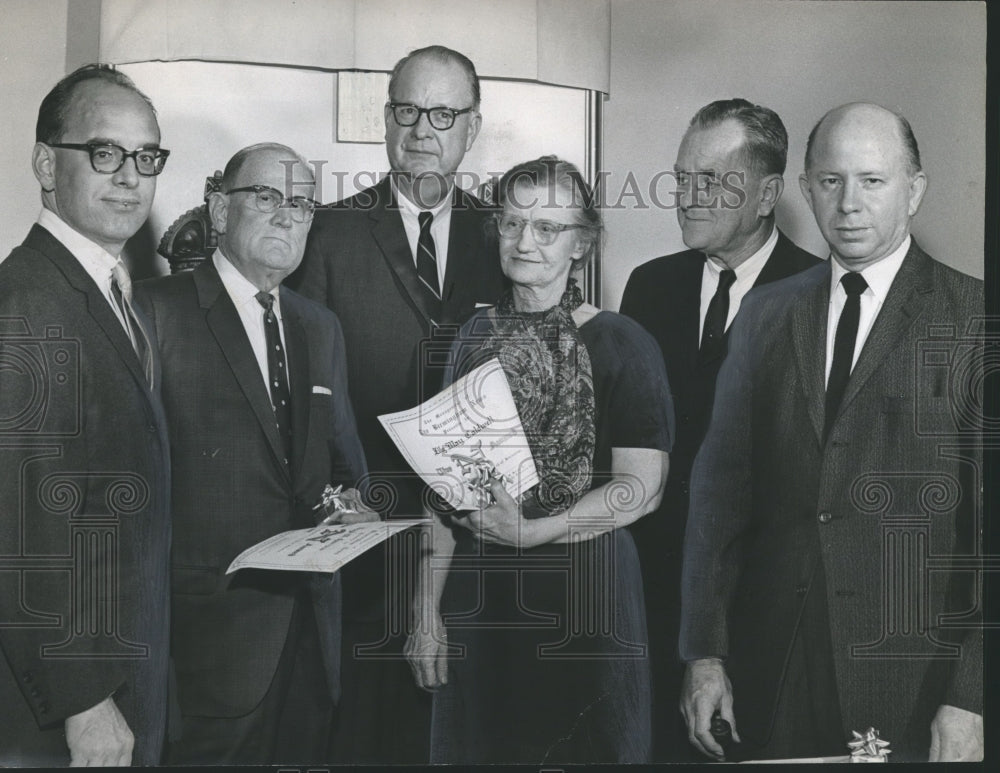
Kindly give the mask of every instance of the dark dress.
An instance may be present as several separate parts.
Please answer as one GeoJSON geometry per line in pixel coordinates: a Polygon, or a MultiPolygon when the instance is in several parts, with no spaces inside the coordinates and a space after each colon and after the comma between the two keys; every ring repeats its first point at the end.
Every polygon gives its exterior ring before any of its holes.
{"type": "MultiPolygon", "coordinates": [[[[644,763],[651,759],[651,702],[645,612],[636,547],[628,530],[620,529],[574,544],[551,544],[521,549],[479,542],[467,529],[453,527],[457,542],[440,606],[451,648],[460,647],[462,655],[448,660],[448,683],[434,694],[430,759],[435,763],[463,764],[482,763],[644,763]]],[[[593,488],[610,480],[612,447],[670,450],[673,433],[673,408],[663,362],[654,340],[636,322],[613,313],[602,312],[578,328],[592,361],[596,411],[596,439],[593,488]]],[[[608,497],[629,496],[623,487],[610,486],[608,497]]]]}

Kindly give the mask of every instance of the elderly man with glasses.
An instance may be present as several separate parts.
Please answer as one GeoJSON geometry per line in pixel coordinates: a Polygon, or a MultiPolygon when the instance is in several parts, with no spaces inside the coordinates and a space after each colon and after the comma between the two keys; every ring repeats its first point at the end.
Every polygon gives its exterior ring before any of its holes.
{"type": "Polygon", "coordinates": [[[156,765],[160,760],[167,714],[168,648],[169,462],[163,410],[158,394],[160,369],[148,320],[132,305],[130,276],[121,256],[126,242],[146,222],[166,156],[152,103],[128,77],[105,65],[88,65],[63,78],[40,103],[31,165],[41,189],[41,214],[25,240],[0,266],[0,546],[0,686],[0,767],[156,765]]]}
{"type": "MultiPolygon", "coordinates": [[[[365,474],[365,462],[348,396],[344,341],[336,315],[279,284],[300,263],[314,212],[311,171],[297,154],[285,146],[268,143],[242,149],[226,164],[220,192],[211,193],[207,206],[220,243],[213,257],[191,272],[144,282],[138,294],[154,324],[164,365],[163,396],[169,425],[173,482],[172,648],[181,721],[168,747],[168,764],[324,764],[333,706],[339,690],[340,576],[246,570],[227,576],[226,568],[241,551],[281,531],[317,525],[317,506],[327,484],[351,487],[365,474]],[[286,189],[286,167],[297,181],[293,190],[286,189]]],[[[358,512],[342,516],[346,520],[378,520],[349,488],[346,497],[358,512]]]]}
{"type": "MultiPolygon", "coordinates": [[[[492,210],[455,185],[455,173],[481,128],[479,81],[473,63],[460,53],[439,45],[412,52],[397,63],[390,79],[384,112],[390,173],[384,180],[344,201],[318,211],[301,269],[288,280],[291,287],[335,310],[343,325],[351,380],[351,395],[369,464],[372,490],[382,493],[381,511],[404,517],[421,513],[423,486],[380,425],[378,415],[409,408],[436,392],[442,378],[433,352],[446,353],[448,331],[469,318],[477,306],[495,303],[504,285],[495,246],[486,244],[484,225],[492,210]]],[[[426,763],[429,758],[429,698],[414,685],[402,653],[412,594],[409,572],[415,563],[398,540],[390,540],[387,549],[375,549],[345,569],[344,711],[337,717],[334,761],[348,763],[426,763]]]]}

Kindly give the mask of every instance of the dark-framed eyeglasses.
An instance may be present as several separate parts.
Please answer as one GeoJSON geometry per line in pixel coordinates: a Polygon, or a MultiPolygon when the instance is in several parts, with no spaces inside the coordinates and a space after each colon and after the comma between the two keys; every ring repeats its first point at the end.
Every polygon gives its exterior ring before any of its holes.
{"type": "Polygon", "coordinates": [[[423,108],[412,104],[389,102],[388,107],[392,110],[394,119],[398,125],[405,127],[414,126],[418,121],[421,114],[426,114],[430,125],[436,130],[449,130],[454,124],[457,116],[471,112],[475,109],[473,105],[464,109],[458,109],[442,106],[427,108],[423,108]]]}
{"type": "Polygon", "coordinates": [[[255,194],[249,199],[252,206],[261,213],[270,214],[281,208],[290,208],[292,220],[302,223],[313,219],[315,208],[320,204],[311,198],[300,196],[286,197],[278,189],[265,185],[256,184],[249,186],[230,189],[226,194],[243,193],[251,193],[255,194]]]}
{"type": "Polygon", "coordinates": [[[133,159],[139,175],[148,177],[158,175],[162,172],[170,151],[162,148],[141,148],[128,152],[123,147],[110,143],[48,143],[51,147],[65,149],[84,151],[88,152],[92,168],[96,172],[103,174],[113,174],[121,168],[129,157],[133,159]]]}
{"type": "Polygon", "coordinates": [[[558,237],[563,231],[581,228],[585,227],[580,224],[564,224],[546,220],[528,220],[508,214],[494,216],[500,236],[506,239],[520,239],[526,225],[530,224],[535,243],[540,246],[548,246],[554,243],[558,237]]]}

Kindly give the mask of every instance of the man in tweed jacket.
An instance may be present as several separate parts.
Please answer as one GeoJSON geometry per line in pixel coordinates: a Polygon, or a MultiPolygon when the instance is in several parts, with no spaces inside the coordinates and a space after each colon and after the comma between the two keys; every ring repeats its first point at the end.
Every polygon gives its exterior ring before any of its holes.
{"type": "Polygon", "coordinates": [[[748,757],[769,758],[846,754],[851,732],[874,726],[891,744],[893,760],[982,759],[982,631],[976,615],[981,469],[975,418],[956,396],[975,383],[980,340],[974,319],[984,316],[983,284],[932,260],[909,235],[909,227],[927,186],[915,140],[906,120],[876,105],[852,104],[830,111],[811,132],[800,184],[832,252],[829,263],[748,294],[732,332],[709,430],[693,470],[691,509],[685,541],[681,653],[688,666],[681,700],[692,743],[709,756],[723,756],[708,729],[714,711],[730,722],[748,757]],[[839,353],[846,382],[839,401],[830,402],[839,353]],[[846,324],[849,288],[854,288],[854,325],[846,324]],[[837,328],[857,328],[846,347],[837,328]]]}

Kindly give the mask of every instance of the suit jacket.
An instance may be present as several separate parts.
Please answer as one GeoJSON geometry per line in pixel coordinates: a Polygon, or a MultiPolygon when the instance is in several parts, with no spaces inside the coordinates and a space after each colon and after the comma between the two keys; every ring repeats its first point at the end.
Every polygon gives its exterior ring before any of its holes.
{"type": "Polygon", "coordinates": [[[413,407],[439,390],[441,368],[458,325],[469,318],[478,304],[493,304],[505,286],[495,248],[486,244],[485,227],[492,210],[462,190],[455,188],[449,236],[449,248],[440,311],[433,308],[433,300],[419,280],[398,208],[393,201],[389,177],[373,187],[316,214],[301,268],[286,281],[289,286],[335,311],[343,325],[351,383],[351,395],[373,480],[382,480],[390,486],[376,485],[371,492],[379,509],[407,515],[419,514],[421,485],[378,421],[377,415],[413,407]]]}
{"type": "MultiPolygon", "coordinates": [[[[705,254],[696,250],[688,250],[647,262],[633,270],[624,292],[619,310],[642,324],[656,339],[663,354],[677,414],[677,435],[670,461],[670,473],[664,496],[664,510],[680,514],[681,521],[679,534],[683,534],[683,517],[687,509],[690,469],[708,425],[718,372],[724,357],[724,349],[719,356],[706,362],[699,360],[700,332],[700,296],[705,254]]],[[[754,283],[756,288],[813,267],[820,262],[819,258],[798,247],[779,230],[777,244],[754,283]]],[[[637,522],[642,525],[652,519],[646,518],[637,522]]]]}
{"type": "Polygon", "coordinates": [[[934,261],[912,243],[855,366],[826,444],[822,443],[825,391],[825,346],[831,270],[827,264],[753,292],[744,300],[721,374],[710,427],[693,469],[691,507],[685,545],[681,648],[684,659],[723,655],[732,681],[738,729],[746,742],[763,743],[772,731],[775,704],[806,596],[814,589],[825,595],[845,739],[873,724],[892,743],[893,759],[927,759],[929,726],[938,705],[945,703],[975,712],[982,712],[982,632],[977,617],[976,573],[955,571],[952,563],[978,555],[980,488],[976,425],[957,396],[975,400],[978,334],[969,321],[984,314],[983,284],[934,261]],[[821,565],[826,584],[816,582],[821,565]]]}
{"type": "MultiPolygon", "coordinates": [[[[156,328],[164,367],[163,398],[170,426],[173,468],[174,544],[172,555],[172,647],[182,714],[202,716],[240,716],[256,706],[268,688],[287,638],[295,598],[311,575],[245,569],[227,577],[226,568],[242,550],[281,531],[316,525],[315,506],[326,483],[353,485],[366,469],[349,400],[342,334],[336,315],[282,287],[280,295],[291,391],[293,447],[290,468],[286,467],[266,386],[241,320],[211,260],[191,272],[140,283],[140,295],[156,328]]],[[[339,669],[339,574],[317,576],[313,588],[331,692],[336,697],[339,669]]]]}
{"type": "Polygon", "coordinates": [[[0,765],[64,766],[69,762],[62,721],[113,696],[135,737],[133,764],[154,765],[160,761],[165,723],[168,650],[169,459],[165,423],[156,383],[151,391],[129,339],[105,297],[75,257],[45,229],[37,225],[0,266],[0,568],[0,641],[5,662],[0,665],[0,702],[5,708],[0,729],[0,765]]]}

